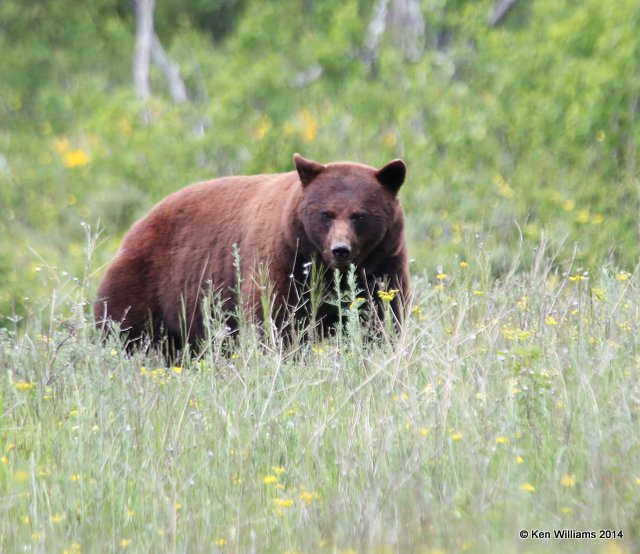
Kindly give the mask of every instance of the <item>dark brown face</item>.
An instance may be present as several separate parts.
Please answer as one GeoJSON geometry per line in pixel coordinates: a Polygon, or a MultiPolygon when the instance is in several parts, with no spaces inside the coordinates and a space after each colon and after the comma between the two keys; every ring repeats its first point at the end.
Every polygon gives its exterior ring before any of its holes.
{"type": "MultiPolygon", "coordinates": [[[[343,163],[325,166],[297,157],[296,162],[304,189],[301,210],[301,216],[307,236],[317,250],[327,267],[343,269],[352,264],[359,265],[383,239],[396,218],[396,214],[399,209],[396,196],[397,188],[390,188],[380,177],[380,171],[366,166],[343,163]]],[[[404,178],[404,162],[392,162],[396,171],[404,178]]]]}

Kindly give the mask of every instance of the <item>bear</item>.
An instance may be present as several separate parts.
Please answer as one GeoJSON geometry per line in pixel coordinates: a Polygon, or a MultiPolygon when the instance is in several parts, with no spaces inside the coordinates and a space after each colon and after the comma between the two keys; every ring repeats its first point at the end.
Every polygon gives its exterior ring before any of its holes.
{"type": "MultiPolygon", "coordinates": [[[[409,286],[409,276],[404,216],[397,193],[405,180],[406,164],[398,158],[378,169],[354,162],[319,163],[294,154],[295,170],[286,173],[223,177],[194,184],[171,194],[160,202],[128,231],[98,288],[94,311],[97,325],[107,332],[116,321],[121,333],[126,333],[127,346],[167,341],[174,352],[205,339],[203,300],[211,292],[218,295],[225,313],[234,314],[238,308],[251,320],[258,322],[266,315],[273,316],[281,331],[293,321],[310,319],[310,268],[315,263],[327,289],[334,281],[335,271],[344,276],[353,265],[359,288],[382,314],[380,290],[391,290],[394,319],[402,322],[409,286]],[[265,289],[273,309],[269,315],[264,313],[265,289]]],[[[322,333],[329,333],[337,322],[338,308],[325,301],[315,319],[322,333]]],[[[237,328],[234,317],[230,316],[230,326],[237,328]]]]}

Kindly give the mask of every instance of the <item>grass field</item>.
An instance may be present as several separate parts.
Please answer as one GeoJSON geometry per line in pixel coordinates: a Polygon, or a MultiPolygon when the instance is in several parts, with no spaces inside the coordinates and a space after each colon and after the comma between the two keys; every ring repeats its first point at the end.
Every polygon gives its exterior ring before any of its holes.
{"type": "Polygon", "coordinates": [[[542,247],[533,265],[493,279],[481,258],[455,262],[435,276],[414,277],[415,296],[411,318],[398,335],[367,342],[354,322],[349,333],[286,351],[262,342],[247,328],[231,353],[222,353],[218,343],[176,368],[139,354],[128,358],[115,341],[103,347],[91,325],[85,279],[56,275],[58,284],[48,306],[36,306],[14,330],[0,330],[0,532],[3,552],[380,552],[471,553],[554,552],[634,553],[640,548],[640,349],[639,344],[640,294],[638,276],[604,267],[596,276],[574,271],[557,274],[542,247]],[[521,530],[534,536],[558,530],[596,533],[596,538],[520,539],[521,530]]]}

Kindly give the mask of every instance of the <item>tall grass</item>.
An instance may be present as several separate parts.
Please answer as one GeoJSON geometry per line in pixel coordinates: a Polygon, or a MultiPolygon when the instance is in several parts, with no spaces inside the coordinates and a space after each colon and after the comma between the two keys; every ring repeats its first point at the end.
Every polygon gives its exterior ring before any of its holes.
{"type": "MultiPolygon", "coordinates": [[[[175,368],[150,355],[126,355],[116,339],[105,346],[98,341],[86,308],[86,280],[60,279],[48,306],[34,306],[23,326],[0,331],[0,534],[5,552],[396,552],[636,552],[640,530],[640,412],[639,277],[604,267],[598,275],[555,272],[542,248],[533,266],[494,280],[481,259],[457,262],[434,276],[415,277],[412,315],[397,336],[390,332],[376,341],[366,340],[354,318],[342,335],[285,349],[246,329],[231,351],[223,353],[219,342],[175,368]],[[623,539],[522,540],[520,530],[623,531],[623,539]]],[[[222,322],[212,322],[211,335],[224,334],[222,322]]]]}

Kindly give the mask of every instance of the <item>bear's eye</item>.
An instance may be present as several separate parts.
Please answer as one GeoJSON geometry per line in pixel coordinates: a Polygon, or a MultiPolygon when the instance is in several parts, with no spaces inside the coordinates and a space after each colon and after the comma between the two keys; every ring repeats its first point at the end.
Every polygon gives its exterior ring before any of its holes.
{"type": "Polygon", "coordinates": [[[336,217],[335,216],[332,211],[324,210],[320,212],[320,219],[323,221],[327,222],[332,220],[336,217]]]}
{"type": "Polygon", "coordinates": [[[355,222],[363,222],[366,218],[368,213],[364,212],[360,211],[361,212],[355,212],[351,214],[351,220],[355,222]]]}

